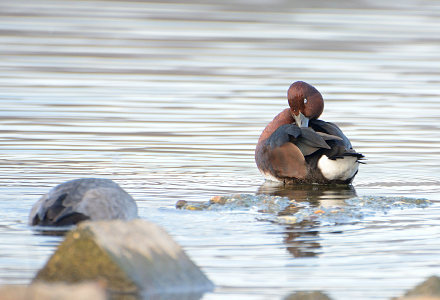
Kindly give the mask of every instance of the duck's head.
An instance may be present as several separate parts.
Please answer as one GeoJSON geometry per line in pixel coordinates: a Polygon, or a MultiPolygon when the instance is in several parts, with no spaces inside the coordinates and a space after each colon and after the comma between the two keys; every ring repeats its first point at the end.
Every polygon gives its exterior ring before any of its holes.
{"type": "Polygon", "coordinates": [[[318,90],[311,85],[305,82],[301,81],[297,81],[290,86],[288,90],[288,100],[290,108],[291,113],[299,127],[308,127],[308,122],[312,119],[316,119],[320,116],[323,111],[324,106],[324,102],[322,96],[318,90]]]}

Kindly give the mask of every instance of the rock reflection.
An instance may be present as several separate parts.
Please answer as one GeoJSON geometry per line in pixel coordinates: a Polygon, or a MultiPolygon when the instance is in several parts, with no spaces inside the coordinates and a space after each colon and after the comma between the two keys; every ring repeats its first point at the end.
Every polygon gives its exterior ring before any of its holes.
{"type": "Polygon", "coordinates": [[[57,236],[62,237],[66,235],[69,231],[75,227],[76,226],[72,225],[70,226],[61,226],[57,227],[49,226],[36,226],[32,228],[32,231],[34,235],[49,236],[57,236]]]}
{"type": "MultiPolygon", "coordinates": [[[[355,188],[351,185],[295,185],[287,186],[273,182],[265,182],[258,190],[258,194],[286,197],[297,202],[307,202],[313,207],[346,206],[345,200],[352,198],[357,196],[355,188]]],[[[302,257],[314,257],[319,255],[321,247],[318,227],[320,222],[316,220],[305,219],[301,221],[285,227],[285,234],[284,241],[287,250],[292,256],[297,258],[302,257]]],[[[291,205],[277,215],[292,215],[301,209],[301,207],[291,205]]]]}

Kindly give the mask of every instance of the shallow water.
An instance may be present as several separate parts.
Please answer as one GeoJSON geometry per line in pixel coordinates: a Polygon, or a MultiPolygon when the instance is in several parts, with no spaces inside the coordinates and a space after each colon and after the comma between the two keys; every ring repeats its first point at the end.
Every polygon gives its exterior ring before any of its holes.
{"type": "Polygon", "coordinates": [[[318,0],[301,4],[296,1],[192,1],[188,2],[56,1],[0,1],[0,146],[0,284],[29,282],[60,242],[60,237],[38,235],[27,226],[27,215],[32,204],[51,187],[66,180],[82,177],[103,177],[115,180],[137,200],[141,217],[156,222],[166,228],[217,285],[216,292],[204,295],[206,299],[279,299],[296,290],[322,290],[335,299],[385,299],[400,294],[429,275],[438,274],[440,241],[440,140],[440,1],[353,1],[333,5],[318,0]],[[331,190],[293,191],[266,185],[253,160],[253,151],[260,132],[273,116],[287,106],[286,89],[295,80],[304,80],[316,86],[324,96],[326,105],[322,119],[338,123],[355,147],[369,159],[354,180],[354,192],[359,196],[400,196],[431,199],[433,203],[427,208],[409,208],[378,212],[357,222],[334,225],[317,224],[283,225],[263,220],[265,215],[257,211],[177,211],[173,205],[179,200],[206,201],[213,195],[255,193],[288,196],[310,202],[329,203],[345,198],[353,192],[331,190]]]}

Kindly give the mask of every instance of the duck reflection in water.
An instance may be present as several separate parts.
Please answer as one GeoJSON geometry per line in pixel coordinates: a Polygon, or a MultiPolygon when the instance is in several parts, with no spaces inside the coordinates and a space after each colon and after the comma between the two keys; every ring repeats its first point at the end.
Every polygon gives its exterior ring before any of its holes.
{"type": "MultiPolygon", "coordinates": [[[[318,185],[314,184],[286,185],[269,181],[266,181],[258,190],[257,194],[286,197],[297,202],[306,202],[313,206],[317,207],[344,206],[346,200],[357,196],[356,191],[352,185],[318,185]]],[[[321,246],[319,242],[319,222],[309,219],[290,225],[286,225],[284,242],[289,253],[296,257],[313,257],[319,255],[321,246]]],[[[292,205],[279,213],[280,216],[285,215],[292,215],[299,211],[301,207],[292,205]]]]}

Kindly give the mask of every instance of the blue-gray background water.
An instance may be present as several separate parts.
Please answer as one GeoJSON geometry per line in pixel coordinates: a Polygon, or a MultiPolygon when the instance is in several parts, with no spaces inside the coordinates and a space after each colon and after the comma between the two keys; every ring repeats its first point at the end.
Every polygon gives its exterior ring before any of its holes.
{"type": "Polygon", "coordinates": [[[216,292],[204,295],[203,299],[279,299],[296,290],[322,290],[335,299],[384,299],[399,295],[428,276],[440,273],[440,207],[436,201],[440,199],[440,1],[306,1],[163,1],[0,1],[0,284],[28,283],[54,250],[62,238],[37,234],[27,224],[27,215],[33,203],[56,184],[79,177],[103,177],[115,180],[137,200],[141,217],[164,226],[216,284],[216,292]],[[287,106],[286,93],[288,86],[295,80],[307,81],[319,89],[326,100],[322,119],[337,123],[351,140],[354,148],[368,157],[368,164],[362,165],[354,183],[354,191],[290,191],[266,186],[254,163],[253,151],[261,130],[280,111],[287,106]],[[434,200],[428,208],[394,209],[369,215],[356,222],[333,224],[306,223],[296,226],[259,220],[263,214],[255,210],[194,211],[176,210],[173,205],[179,200],[206,201],[212,196],[234,193],[266,193],[289,196],[298,200],[327,205],[356,193],[360,196],[404,196],[434,200]]]}

